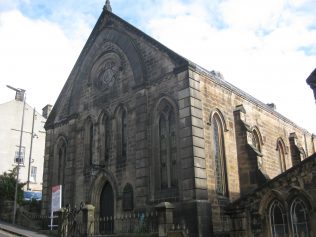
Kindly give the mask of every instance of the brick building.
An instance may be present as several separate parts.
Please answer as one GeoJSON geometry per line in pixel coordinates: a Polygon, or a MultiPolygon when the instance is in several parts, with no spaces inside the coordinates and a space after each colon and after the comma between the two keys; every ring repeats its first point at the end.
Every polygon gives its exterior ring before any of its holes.
{"type": "MultiPolygon", "coordinates": [[[[301,166],[301,161],[314,153],[316,144],[314,136],[277,112],[273,104],[267,105],[258,100],[225,81],[220,73],[209,72],[172,51],[112,13],[108,1],[78,59],[45,125],[47,131],[44,170],[43,213],[50,213],[51,187],[58,184],[63,184],[63,205],[69,203],[73,206],[83,201],[95,205],[95,217],[113,216],[133,210],[149,210],[159,203],[167,201],[175,206],[175,219],[180,223],[185,223],[188,227],[190,236],[252,236],[254,228],[258,236],[277,236],[279,230],[275,226],[279,223],[268,222],[274,218],[272,211],[268,219],[267,232],[250,225],[247,209],[252,200],[261,198],[262,190],[258,196],[254,192],[280,179],[280,175],[301,166]]],[[[306,229],[311,233],[310,219],[306,219],[306,229]]],[[[306,207],[310,204],[300,202],[301,206],[306,207]]]]}

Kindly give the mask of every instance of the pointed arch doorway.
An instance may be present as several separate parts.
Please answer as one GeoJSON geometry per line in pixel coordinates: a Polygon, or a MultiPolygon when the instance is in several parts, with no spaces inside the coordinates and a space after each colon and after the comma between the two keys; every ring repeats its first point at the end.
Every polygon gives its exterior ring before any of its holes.
{"type": "Polygon", "coordinates": [[[110,183],[106,182],[103,187],[101,192],[100,199],[100,217],[102,220],[100,223],[99,228],[100,234],[109,234],[114,232],[114,219],[113,221],[114,213],[114,195],[112,187],[110,183]]]}

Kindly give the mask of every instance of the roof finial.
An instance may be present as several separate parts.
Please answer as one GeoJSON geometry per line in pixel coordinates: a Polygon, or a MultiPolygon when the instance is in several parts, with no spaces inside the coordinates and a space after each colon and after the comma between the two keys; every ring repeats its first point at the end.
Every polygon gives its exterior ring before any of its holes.
{"type": "Polygon", "coordinates": [[[112,12],[112,9],[110,4],[110,0],[106,0],[106,2],[103,9],[108,11],[112,12]]]}

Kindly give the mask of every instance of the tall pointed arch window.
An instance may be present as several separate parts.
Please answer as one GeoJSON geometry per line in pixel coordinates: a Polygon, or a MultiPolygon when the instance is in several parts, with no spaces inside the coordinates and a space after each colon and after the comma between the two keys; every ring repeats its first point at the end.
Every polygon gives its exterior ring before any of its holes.
{"type": "Polygon", "coordinates": [[[84,141],[85,153],[85,163],[87,166],[92,164],[93,157],[93,153],[94,135],[94,127],[92,122],[90,118],[86,121],[85,128],[85,137],[84,141]]]}
{"type": "Polygon", "coordinates": [[[126,161],[128,153],[128,113],[126,108],[122,105],[120,105],[117,109],[116,114],[115,125],[116,137],[115,141],[116,149],[117,160],[115,161],[120,165],[122,165],[126,161]]]}
{"type": "Polygon", "coordinates": [[[214,160],[215,172],[216,186],[215,188],[217,193],[221,195],[226,196],[228,195],[227,181],[226,166],[225,151],[224,147],[223,126],[220,118],[218,114],[216,112],[212,117],[211,125],[212,137],[212,150],[211,154],[212,154],[214,160]]]}
{"type": "Polygon", "coordinates": [[[255,128],[252,132],[252,144],[260,153],[261,151],[261,146],[259,137],[259,133],[258,132],[255,128]]]}
{"type": "Polygon", "coordinates": [[[284,236],[288,236],[286,217],[286,214],[283,205],[276,199],[271,202],[269,209],[269,214],[270,226],[271,236],[274,237],[284,236]]]}
{"type": "Polygon", "coordinates": [[[160,165],[160,181],[161,189],[165,189],[175,187],[177,186],[177,176],[176,174],[177,156],[176,127],[175,116],[171,106],[167,105],[163,108],[160,114],[159,121],[159,143],[160,165]]]}
{"type": "Polygon", "coordinates": [[[127,115],[126,110],[123,110],[121,116],[121,144],[122,148],[121,150],[122,154],[121,154],[123,159],[126,159],[127,151],[127,115]]]}
{"type": "Polygon", "coordinates": [[[63,141],[59,147],[58,152],[58,183],[62,185],[64,185],[64,171],[66,160],[66,146],[64,142],[63,141]]]}
{"type": "Polygon", "coordinates": [[[292,226],[293,237],[300,237],[302,236],[307,237],[311,236],[309,235],[308,220],[307,209],[305,204],[300,198],[296,198],[292,203],[291,206],[290,211],[292,226]]]}
{"type": "Polygon", "coordinates": [[[285,155],[285,150],[284,141],[283,143],[282,139],[278,139],[277,143],[278,159],[279,159],[280,171],[283,172],[286,170],[285,155]]]}
{"type": "Polygon", "coordinates": [[[102,119],[101,125],[102,127],[101,131],[102,131],[101,135],[101,139],[102,155],[101,159],[103,159],[103,161],[108,161],[110,155],[110,151],[111,133],[111,121],[109,117],[104,115],[102,119]]]}
{"type": "Polygon", "coordinates": [[[89,128],[89,158],[90,164],[92,164],[93,150],[93,140],[94,134],[93,129],[93,125],[94,124],[90,123],[89,128]]]}
{"type": "Polygon", "coordinates": [[[56,158],[58,159],[55,159],[54,170],[57,170],[56,174],[58,175],[56,177],[54,173],[52,178],[53,180],[53,185],[62,185],[62,191],[63,195],[62,201],[62,205],[64,204],[65,194],[64,196],[65,190],[65,183],[66,173],[67,151],[67,147],[66,142],[64,138],[60,138],[57,144],[56,151],[56,158]]]}

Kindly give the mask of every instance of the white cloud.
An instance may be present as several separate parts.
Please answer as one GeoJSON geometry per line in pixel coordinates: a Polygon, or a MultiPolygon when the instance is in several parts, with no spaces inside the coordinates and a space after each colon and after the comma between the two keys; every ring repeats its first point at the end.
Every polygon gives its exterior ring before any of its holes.
{"type": "Polygon", "coordinates": [[[221,12],[223,16],[223,20],[231,27],[237,27],[250,29],[254,30],[260,27],[271,29],[275,28],[282,14],[280,14],[284,7],[284,0],[267,0],[263,1],[253,0],[227,0],[220,4],[221,12]]]}
{"type": "MultiPolygon", "coordinates": [[[[294,9],[292,4],[282,0],[257,1],[251,0],[228,0],[222,2],[218,7],[220,15],[226,23],[226,27],[220,28],[209,22],[210,17],[201,17],[201,11],[195,11],[199,6],[194,7],[195,3],[183,4],[177,9],[190,9],[190,12],[182,10],[176,16],[161,12],[151,17],[149,24],[149,30],[154,37],[175,51],[209,70],[218,70],[222,72],[225,78],[233,84],[266,103],[274,102],[277,106],[277,110],[301,126],[315,132],[316,128],[314,121],[316,117],[316,110],[312,93],[305,80],[315,67],[316,55],[305,55],[302,47],[311,47],[316,44],[316,31],[309,29],[314,16],[308,14],[304,15],[294,9]]],[[[304,2],[294,2],[301,7],[304,2]]],[[[161,9],[166,9],[163,5],[161,9]]],[[[181,5],[180,1],[176,3],[181,5]]]]}
{"type": "MultiPolygon", "coordinates": [[[[316,16],[313,12],[313,0],[213,0],[185,0],[167,0],[151,1],[139,0],[126,7],[127,0],[112,1],[113,12],[135,25],[175,51],[209,70],[220,70],[228,81],[266,103],[273,102],[277,104],[277,110],[298,124],[316,133],[315,123],[316,111],[312,92],[304,81],[316,66],[316,56],[313,50],[316,44],[316,16]]],[[[42,20],[32,20],[16,10],[8,12],[2,11],[0,18],[0,103],[14,97],[13,92],[5,88],[6,84],[27,89],[29,103],[40,109],[47,103],[54,103],[76,60],[91,29],[101,11],[103,2],[64,0],[62,5],[55,2],[40,0],[40,4],[47,4],[44,9],[52,9],[49,16],[40,12],[42,20]]],[[[2,0],[7,4],[7,8],[16,8],[20,3],[27,4],[27,12],[35,18],[33,12],[42,10],[36,6],[32,6],[32,1],[15,0],[10,6],[10,1],[2,0]]]]}
{"type": "MultiPolygon", "coordinates": [[[[5,102],[14,98],[14,92],[5,87],[6,84],[16,87],[26,89],[27,93],[27,102],[36,107],[38,111],[48,103],[54,103],[66,80],[79,54],[87,35],[78,34],[75,38],[70,39],[66,37],[64,33],[59,26],[51,22],[42,20],[32,20],[24,16],[16,10],[0,13],[0,63],[1,67],[0,74],[1,81],[0,86],[0,102],[5,102]]],[[[78,29],[87,33],[87,29],[79,24],[78,29]]]]}

